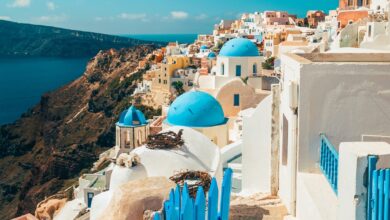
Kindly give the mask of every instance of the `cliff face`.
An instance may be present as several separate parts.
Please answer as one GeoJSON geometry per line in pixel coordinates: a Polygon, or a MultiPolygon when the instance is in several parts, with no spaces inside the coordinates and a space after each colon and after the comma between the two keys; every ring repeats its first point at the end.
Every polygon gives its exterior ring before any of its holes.
{"type": "MultiPolygon", "coordinates": [[[[33,212],[37,203],[43,199],[68,186],[75,182],[80,174],[87,171],[97,159],[99,153],[114,145],[115,131],[115,123],[121,111],[131,103],[131,95],[134,90],[136,83],[142,76],[145,70],[134,72],[139,60],[154,49],[153,46],[140,46],[130,49],[112,50],[101,52],[89,61],[84,75],[71,83],[55,91],[42,96],[40,103],[27,112],[16,123],[0,127],[0,219],[5,219],[28,212],[33,212]]],[[[156,111],[140,106],[147,116],[158,115],[156,111]]]]}
{"type": "Polygon", "coordinates": [[[149,43],[149,42],[128,38],[103,34],[80,31],[59,28],[39,25],[24,24],[0,20],[0,57],[34,57],[38,56],[51,57],[89,57],[93,56],[101,50],[113,48],[117,49],[130,47],[142,44],[149,43]]]}

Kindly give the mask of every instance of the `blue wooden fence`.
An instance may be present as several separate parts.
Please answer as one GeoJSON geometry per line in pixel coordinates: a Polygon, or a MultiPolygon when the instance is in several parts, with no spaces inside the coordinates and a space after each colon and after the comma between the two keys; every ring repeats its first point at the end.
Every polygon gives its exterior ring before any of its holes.
{"type": "Polygon", "coordinates": [[[339,157],[338,153],[334,147],[324,134],[321,134],[320,138],[321,142],[320,159],[320,167],[323,173],[329,182],[332,188],[337,195],[338,190],[337,186],[338,182],[338,163],[339,157]]]}
{"type": "MultiPolygon", "coordinates": [[[[216,179],[214,177],[212,180],[209,191],[207,195],[207,210],[206,207],[206,197],[203,188],[199,186],[195,200],[190,197],[187,185],[185,183],[182,192],[178,185],[175,190],[171,190],[168,200],[164,202],[163,211],[165,215],[165,220],[206,220],[204,219],[213,220],[228,220],[229,214],[230,200],[232,181],[232,170],[229,168],[225,170],[222,184],[221,199],[219,203],[219,191],[216,179]],[[218,204],[220,204],[220,207],[218,211],[218,204]]],[[[154,220],[161,220],[162,218],[160,214],[156,212],[154,216],[154,220]]]]}
{"type": "Polygon", "coordinates": [[[378,156],[368,156],[368,170],[369,174],[368,179],[368,184],[367,215],[367,220],[390,220],[390,168],[376,170],[376,164],[378,160],[378,156]]]}

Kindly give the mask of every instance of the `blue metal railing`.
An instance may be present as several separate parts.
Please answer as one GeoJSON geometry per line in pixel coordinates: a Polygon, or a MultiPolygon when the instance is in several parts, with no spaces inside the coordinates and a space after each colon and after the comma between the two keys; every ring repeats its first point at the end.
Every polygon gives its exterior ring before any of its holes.
{"type": "Polygon", "coordinates": [[[320,161],[320,167],[323,173],[329,182],[332,188],[337,195],[338,192],[337,184],[338,182],[338,163],[339,157],[338,153],[334,147],[324,134],[321,134],[320,137],[321,144],[320,161]]]}
{"type": "MultiPolygon", "coordinates": [[[[189,196],[188,188],[186,183],[181,191],[178,185],[175,190],[171,190],[168,200],[164,202],[163,212],[166,220],[206,220],[204,219],[213,220],[229,220],[229,214],[230,200],[232,181],[232,170],[229,168],[225,170],[222,185],[220,203],[219,201],[217,180],[213,177],[207,197],[207,204],[206,201],[206,197],[203,188],[200,186],[197,191],[195,200],[189,196]],[[218,204],[220,204],[220,208],[218,210],[218,204]]],[[[155,213],[154,220],[158,220],[162,219],[160,213],[155,213]]]]}
{"type": "Polygon", "coordinates": [[[367,220],[386,220],[390,219],[390,168],[384,169],[376,169],[376,164],[378,160],[378,156],[368,156],[368,171],[369,169],[368,183],[367,192],[368,190],[367,209],[367,220]]]}

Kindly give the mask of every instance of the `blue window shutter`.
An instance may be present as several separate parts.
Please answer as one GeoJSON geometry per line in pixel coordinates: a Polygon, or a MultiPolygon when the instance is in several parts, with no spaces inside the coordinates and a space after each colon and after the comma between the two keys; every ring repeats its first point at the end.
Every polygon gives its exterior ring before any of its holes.
{"type": "Polygon", "coordinates": [[[236,65],[236,76],[241,76],[241,65],[236,65]]]}
{"type": "Polygon", "coordinates": [[[239,106],[240,104],[240,98],[239,94],[234,94],[234,106],[239,106]]]}

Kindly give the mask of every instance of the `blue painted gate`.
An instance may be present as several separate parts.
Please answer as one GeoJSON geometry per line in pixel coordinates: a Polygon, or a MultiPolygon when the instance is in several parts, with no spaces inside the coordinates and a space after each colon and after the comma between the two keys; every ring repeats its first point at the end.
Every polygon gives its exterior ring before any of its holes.
{"type": "MultiPolygon", "coordinates": [[[[207,204],[206,201],[206,197],[203,188],[199,186],[195,200],[190,197],[187,185],[185,184],[182,191],[178,185],[175,190],[171,190],[168,200],[164,202],[163,212],[165,216],[165,220],[206,220],[204,219],[213,220],[228,220],[229,214],[230,200],[232,181],[232,170],[229,168],[225,170],[222,185],[220,205],[218,210],[219,199],[218,192],[219,191],[216,179],[213,177],[207,197],[207,204]]],[[[161,220],[162,218],[159,213],[155,213],[154,220],[161,220]]]]}
{"type": "Polygon", "coordinates": [[[367,215],[367,220],[390,220],[390,168],[384,169],[376,169],[376,165],[378,160],[378,156],[368,156],[368,184],[367,215]]]}

